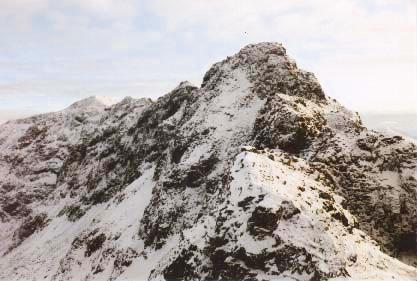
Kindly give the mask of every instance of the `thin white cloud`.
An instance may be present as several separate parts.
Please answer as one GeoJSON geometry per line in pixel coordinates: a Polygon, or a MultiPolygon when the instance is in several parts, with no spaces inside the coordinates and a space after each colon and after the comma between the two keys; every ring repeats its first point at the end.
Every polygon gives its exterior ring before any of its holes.
{"type": "Polygon", "coordinates": [[[62,0],[69,4],[73,4],[78,5],[80,9],[89,13],[95,16],[100,17],[106,19],[129,19],[134,17],[138,14],[139,8],[139,1],[131,0],[122,0],[124,1],[116,0],[62,0]]]}

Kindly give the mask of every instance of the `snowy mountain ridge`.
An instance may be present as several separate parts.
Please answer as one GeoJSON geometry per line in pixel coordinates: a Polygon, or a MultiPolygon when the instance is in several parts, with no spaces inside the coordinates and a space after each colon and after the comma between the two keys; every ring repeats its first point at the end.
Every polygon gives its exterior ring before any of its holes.
{"type": "Polygon", "coordinates": [[[213,65],[205,74],[201,88],[185,82],[157,100],[126,98],[117,103],[93,97],[76,103],[62,111],[8,122],[0,127],[0,280],[327,280],[414,280],[416,276],[416,143],[395,135],[387,135],[366,129],[357,115],[325,95],[313,74],[299,69],[280,43],[260,43],[246,46],[235,55],[213,65]]]}

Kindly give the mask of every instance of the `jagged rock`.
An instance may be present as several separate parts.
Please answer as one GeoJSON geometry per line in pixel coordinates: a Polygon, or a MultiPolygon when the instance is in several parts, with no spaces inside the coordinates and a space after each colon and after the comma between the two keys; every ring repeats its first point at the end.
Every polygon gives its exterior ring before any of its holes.
{"type": "Polygon", "coordinates": [[[416,143],[400,136],[378,133],[364,128],[359,117],[325,95],[314,75],[299,69],[280,43],[261,43],[247,46],[235,55],[213,65],[205,75],[200,88],[185,82],[157,100],[125,98],[118,103],[95,97],[80,101],[64,110],[9,122],[0,127],[0,280],[146,280],[275,280],[281,278],[296,280],[321,280],[333,278],[414,280],[416,275],[416,170],[417,154],[416,143]]]}

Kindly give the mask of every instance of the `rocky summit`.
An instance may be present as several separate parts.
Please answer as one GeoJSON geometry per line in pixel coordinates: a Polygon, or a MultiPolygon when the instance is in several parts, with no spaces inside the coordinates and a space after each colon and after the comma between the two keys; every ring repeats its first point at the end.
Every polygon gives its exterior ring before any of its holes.
{"type": "Polygon", "coordinates": [[[204,76],[201,88],[182,81],[174,90],[156,100],[126,98],[117,103],[95,97],[79,101],[65,110],[8,122],[0,126],[0,280],[314,280],[415,280],[417,275],[416,234],[416,142],[399,135],[377,132],[364,128],[359,117],[325,94],[313,74],[299,69],[280,43],[260,43],[246,46],[236,54],[212,66],[204,76]]]}

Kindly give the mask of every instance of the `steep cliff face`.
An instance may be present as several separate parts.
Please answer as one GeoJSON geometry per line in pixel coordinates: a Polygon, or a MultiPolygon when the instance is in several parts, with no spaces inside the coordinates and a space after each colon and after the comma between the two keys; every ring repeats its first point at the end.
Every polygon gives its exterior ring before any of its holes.
{"type": "Polygon", "coordinates": [[[147,279],[184,280],[198,279],[211,280],[271,280],[279,277],[297,280],[314,280],[335,278],[370,279],[416,279],[416,143],[399,136],[382,134],[363,128],[359,117],[325,95],[313,74],[299,69],[279,43],[261,43],[247,46],[235,55],[213,65],[204,77],[200,89],[185,81],[171,92],[155,101],[129,98],[110,106],[91,98],[79,102],[63,111],[10,122],[0,126],[0,275],[1,280],[143,280],[147,279]]]}

